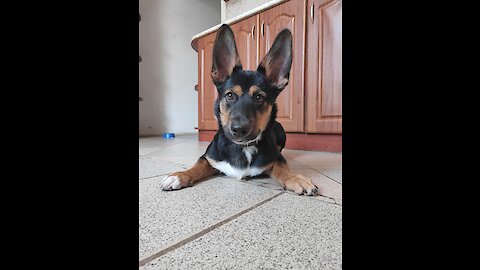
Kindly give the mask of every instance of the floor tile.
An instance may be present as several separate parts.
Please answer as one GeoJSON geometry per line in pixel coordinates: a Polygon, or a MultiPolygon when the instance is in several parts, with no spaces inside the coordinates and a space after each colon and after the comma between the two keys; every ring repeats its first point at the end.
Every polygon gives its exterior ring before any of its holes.
{"type": "Polygon", "coordinates": [[[340,170],[321,170],[318,172],[320,172],[330,178],[337,182],[342,183],[342,171],[340,170]]]}
{"type": "Polygon", "coordinates": [[[331,153],[323,152],[309,151],[305,151],[285,149],[282,153],[283,153],[287,160],[292,159],[300,162],[306,165],[311,168],[319,171],[326,170],[334,170],[341,171],[342,167],[342,154],[331,153]]]}
{"type": "Polygon", "coordinates": [[[174,191],[163,191],[159,189],[159,183],[162,177],[139,180],[139,260],[154,253],[166,245],[185,238],[192,234],[219,222],[280,192],[265,188],[236,181],[229,181],[218,177],[198,183],[192,187],[174,191]]]}
{"type": "Polygon", "coordinates": [[[148,263],[142,268],[147,269],[342,269],[342,207],[337,205],[323,202],[306,197],[283,194],[260,206],[200,237],[148,263]]]}
{"type": "Polygon", "coordinates": [[[139,155],[146,155],[159,149],[178,144],[183,142],[192,141],[192,139],[188,136],[181,136],[174,138],[170,139],[166,139],[162,137],[144,137],[139,139],[139,155]]]}
{"type": "Polygon", "coordinates": [[[187,165],[177,163],[177,162],[168,161],[160,159],[156,159],[141,157],[139,160],[139,179],[140,179],[162,175],[181,170],[189,169],[187,165]]]}
{"type": "Polygon", "coordinates": [[[205,142],[193,141],[186,141],[170,146],[163,147],[144,156],[152,159],[169,161],[185,165],[189,167],[193,165],[198,159],[201,156],[205,153],[209,143],[205,142]]]}

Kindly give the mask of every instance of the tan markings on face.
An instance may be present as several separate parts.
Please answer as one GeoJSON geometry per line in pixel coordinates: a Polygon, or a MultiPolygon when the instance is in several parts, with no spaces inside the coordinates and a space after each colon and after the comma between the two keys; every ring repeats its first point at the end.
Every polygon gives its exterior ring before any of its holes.
{"type": "Polygon", "coordinates": [[[221,100],[220,103],[220,119],[223,127],[224,126],[225,126],[229,123],[230,119],[230,112],[226,107],[225,100],[221,100]]]}
{"type": "Polygon", "coordinates": [[[252,95],[257,91],[261,89],[257,88],[259,87],[254,85],[250,87],[248,93],[250,96],[254,96],[252,95]]]}
{"type": "Polygon", "coordinates": [[[267,103],[264,103],[261,109],[256,111],[256,122],[257,130],[263,132],[266,128],[270,119],[272,109],[272,105],[267,103]]]}
{"type": "Polygon", "coordinates": [[[242,96],[243,92],[241,87],[237,85],[231,88],[232,93],[233,92],[239,96],[242,96]]]}

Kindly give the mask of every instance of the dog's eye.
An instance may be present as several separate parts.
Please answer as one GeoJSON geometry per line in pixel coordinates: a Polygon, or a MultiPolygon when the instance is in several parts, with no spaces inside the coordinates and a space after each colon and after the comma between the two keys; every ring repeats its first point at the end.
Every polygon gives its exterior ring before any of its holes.
{"type": "Polygon", "coordinates": [[[261,95],[259,94],[258,93],[255,97],[255,101],[260,104],[263,103],[265,98],[261,95]]]}
{"type": "Polygon", "coordinates": [[[232,92],[228,92],[225,96],[228,101],[233,101],[235,97],[234,96],[232,92]]]}

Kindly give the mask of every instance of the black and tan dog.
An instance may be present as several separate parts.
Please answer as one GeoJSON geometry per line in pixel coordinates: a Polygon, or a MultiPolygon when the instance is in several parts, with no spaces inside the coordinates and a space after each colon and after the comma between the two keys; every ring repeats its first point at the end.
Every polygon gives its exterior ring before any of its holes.
{"type": "Polygon", "coordinates": [[[223,25],[218,29],[213,51],[213,57],[212,78],[218,92],[218,98],[215,103],[215,114],[218,120],[219,129],[206,151],[192,168],[185,171],[172,173],[164,178],[161,183],[161,189],[166,190],[174,190],[189,186],[200,180],[221,172],[228,176],[239,179],[264,174],[270,175],[275,179],[285,188],[298,194],[315,195],[318,189],[309,178],[302,175],[292,173],[289,169],[285,158],[280,154],[285,145],[286,137],[284,129],[275,119],[277,110],[275,102],[276,98],[288,83],[292,59],[292,36],[290,31],[286,29],[279,33],[268,53],[255,71],[243,71],[237,51],[233,33],[229,26],[223,25]]]}

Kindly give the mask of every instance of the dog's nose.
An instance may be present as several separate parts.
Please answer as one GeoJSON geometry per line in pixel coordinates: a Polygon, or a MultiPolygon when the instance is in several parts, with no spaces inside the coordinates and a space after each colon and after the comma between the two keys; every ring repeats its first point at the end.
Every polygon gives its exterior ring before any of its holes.
{"type": "Polygon", "coordinates": [[[243,137],[243,136],[247,135],[248,131],[248,125],[244,125],[237,123],[236,124],[232,124],[231,128],[232,134],[239,137],[243,137]]]}
{"type": "Polygon", "coordinates": [[[231,128],[230,128],[233,135],[239,137],[243,137],[247,136],[250,131],[250,122],[248,118],[244,116],[237,115],[237,116],[232,117],[231,128]]]}

